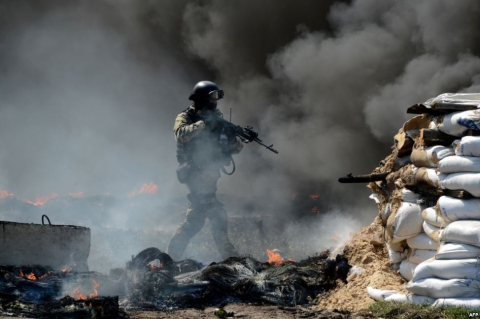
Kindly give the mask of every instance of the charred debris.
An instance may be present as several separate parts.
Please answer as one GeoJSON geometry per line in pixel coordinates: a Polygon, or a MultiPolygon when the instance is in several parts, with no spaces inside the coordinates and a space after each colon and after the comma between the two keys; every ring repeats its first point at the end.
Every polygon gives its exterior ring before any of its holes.
{"type": "Polygon", "coordinates": [[[289,261],[274,265],[267,262],[263,263],[249,257],[232,257],[224,261],[205,266],[193,260],[173,261],[168,254],[162,252],[156,248],[149,248],[140,252],[127,263],[125,268],[112,269],[108,276],[90,271],[77,272],[73,266],[57,271],[50,267],[38,266],[0,266],[0,314],[11,316],[28,316],[34,318],[127,318],[126,310],[162,310],[188,308],[201,308],[235,302],[264,302],[275,305],[292,306],[309,303],[320,294],[336,287],[338,280],[345,282],[350,267],[345,258],[340,255],[330,260],[328,251],[299,262],[289,261]]]}

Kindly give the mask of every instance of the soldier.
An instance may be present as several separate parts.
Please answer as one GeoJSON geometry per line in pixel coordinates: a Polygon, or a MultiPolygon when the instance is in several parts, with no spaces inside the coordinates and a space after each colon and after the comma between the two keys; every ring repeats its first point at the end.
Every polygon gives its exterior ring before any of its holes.
{"type": "Polygon", "coordinates": [[[228,239],[228,218],[224,205],[216,198],[217,182],[220,177],[220,170],[225,172],[224,167],[232,162],[231,155],[239,153],[243,147],[242,142],[231,132],[226,130],[215,120],[218,116],[223,117],[222,113],[217,109],[217,101],[223,97],[224,93],[215,83],[208,81],[202,81],[196,84],[189,98],[193,102],[191,106],[177,116],[173,130],[177,144],[177,158],[179,165],[177,176],[180,182],[186,184],[190,192],[187,196],[190,202],[185,219],[179,226],[169,244],[167,250],[168,254],[175,260],[180,260],[191,238],[203,228],[206,218],[210,219],[212,236],[223,259],[238,255],[237,251],[228,239]]]}

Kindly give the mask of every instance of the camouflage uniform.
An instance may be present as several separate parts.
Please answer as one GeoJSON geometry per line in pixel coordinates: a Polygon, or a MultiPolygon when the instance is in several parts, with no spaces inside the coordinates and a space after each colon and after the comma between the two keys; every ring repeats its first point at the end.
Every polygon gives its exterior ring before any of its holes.
{"type": "MultiPolygon", "coordinates": [[[[205,122],[198,117],[192,105],[186,110],[178,115],[173,129],[177,143],[177,157],[180,167],[184,167],[187,171],[185,180],[178,179],[187,186],[190,192],[188,196],[190,203],[185,220],[181,223],[169,244],[167,252],[175,260],[180,260],[191,238],[201,230],[205,222],[205,217],[211,221],[211,229],[214,240],[221,255],[225,259],[238,254],[235,248],[230,242],[228,236],[228,218],[224,205],[216,198],[217,182],[220,177],[220,169],[231,162],[231,154],[238,154],[244,146],[236,136],[226,144],[220,144],[220,139],[222,135],[222,128],[214,125],[206,126],[205,122]]],[[[215,110],[215,115],[222,116],[220,110],[215,110]]]]}

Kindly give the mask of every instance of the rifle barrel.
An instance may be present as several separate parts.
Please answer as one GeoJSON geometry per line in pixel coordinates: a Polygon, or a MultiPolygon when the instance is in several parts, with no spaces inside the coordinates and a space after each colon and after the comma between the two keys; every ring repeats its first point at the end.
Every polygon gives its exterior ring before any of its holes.
{"type": "Polygon", "coordinates": [[[390,172],[387,172],[383,173],[374,173],[366,175],[362,175],[354,176],[352,174],[348,174],[346,177],[342,177],[337,180],[341,183],[366,183],[384,180],[390,172]]]}

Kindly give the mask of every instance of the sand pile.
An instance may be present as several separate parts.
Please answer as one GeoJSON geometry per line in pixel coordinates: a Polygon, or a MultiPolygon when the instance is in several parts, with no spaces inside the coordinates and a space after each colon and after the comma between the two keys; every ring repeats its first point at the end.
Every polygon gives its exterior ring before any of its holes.
{"type": "Polygon", "coordinates": [[[383,228],[378,216],[371,225],[365,227],[358,233],[352,234],[351,238],[343,247],[338,250],[338,253],[343,253],[348,260],[350,265],[354,266],[347,280],[347,283],[339,282],[337,288],[317,298],[317,307],[327,309],[336,309],[352,311],[363,309],[375,301],[369,297],[367,290],[367,286],[372,286],[382,289],[402,290],[402,287],[406,282],[399,274],[397,270],[392,270],[389,259],[388,252],[382,239],[383,228]]]}

